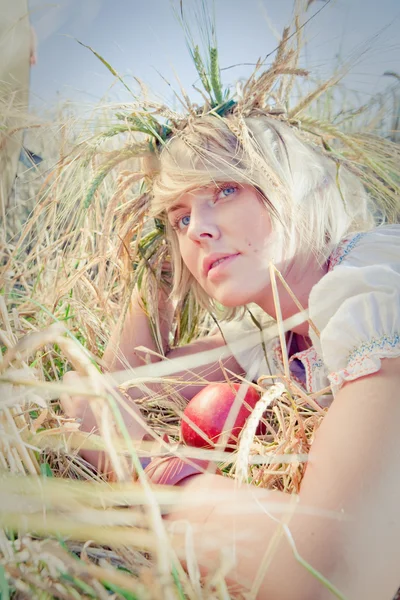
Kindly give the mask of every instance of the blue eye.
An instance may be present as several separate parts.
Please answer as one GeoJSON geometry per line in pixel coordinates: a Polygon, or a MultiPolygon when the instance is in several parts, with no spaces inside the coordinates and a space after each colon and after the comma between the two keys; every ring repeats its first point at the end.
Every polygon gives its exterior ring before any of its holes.
{"type": "Polygon", "coordinates": [[[230,186],[221,189],[218,195],[220,197],[227,197],[233,194],[237,191],[238,188],[234,186],[230,186]]]}
{"type": "Polygon", "coordinates": [[[188,227],[188,226],[190,222],[190,215],[186,215],[179,219],[178,224],[179,228],[183,228],[188,227]]]}

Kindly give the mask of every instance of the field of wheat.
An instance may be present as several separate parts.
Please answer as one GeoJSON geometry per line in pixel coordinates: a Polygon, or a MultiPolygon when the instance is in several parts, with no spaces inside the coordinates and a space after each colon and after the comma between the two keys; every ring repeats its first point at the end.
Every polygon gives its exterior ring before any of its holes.
{"type": "MultiPolygon", "coordinates": [[[[168,453],[213,460],[228,477],[270,489],[297,493],[314,435],[325,414],[316,396],[306,395],[287,373],[276,374],[282,386],[273,398],[263,395],[264,411],[245,427],[236,451],[220,453],[180,446],[180,421],[186,402],[177,390],[174,364],[166,375],[155,363],[141,377],[129,370],[106,374],[102,368],[102,354],[112,331],[127,310],[133,288],[138,285],[157,286],[166,256],[159,229],[138,203],[141,193],[135,148],[146,143],[146,132],[137,131],[129,106],[94,106],[91,115],[82,118],[67,106],[55,107],[51,114],[28,114],[5,97],[0,98],[3,119],[0,146],[18,131],[25,130],[24,144],[44,160],[28,165],[20,162],[10,197],[2,203],[0,241],[0,599],[107,598],[151,600],[203,598],[207,600],[245,597],[225,579],[230,563],[221,547],[220,560],[204,578],[200,574],[189,531],[186,535],[185,556],[177,556],[172,541],[173,533],[161,516],[179,501],[179,489],[149,486],[137,458],[168,453]],[[129,408],[128,387],[142,388],[141,408],[143,421],[154,439],[139,446],[129,438],[119,410],[129,408]],[[87,396],[99,423],[96,435],[81,432],[79,420],[66,417],[60,407],[61,394],[87,396]],[[84,447],[104,450],[116,476],[112,481],[83,460],[78,452],[84,447]],[[62,381],[66,371],[73,369],[82,376],[80,388],[72,388],[62,381]],[[151,394],[146,391],[146,378],[159,381],[161,392],[151,394]],[[265,422],[266,435],[254,435],[259,417],[265,422]],[[129,465],[133,462],[139,475],[133,479],[129,465]],[[7,128],[9,121],[19,126],[7,128]]],[[[316,122],[325,127],[327,144],[334,127],[344,139],[354,131],[390,143],[398,141],[399,98],[396,73],[391,88],[359,108],[343,87],[336,91],[327,86],[308,101],[301,123],[312,132],[316,122]]],[[[215,323],[188,302],[176,312],[175,345],[205,334],[215,323]]],[[[373,162],[372,143],[364,155],[361,137],[359,147],[348,147],[363,159],[373,162]]],[[[265,381],[258,381],[258,390],[265,393],[265,381]]],[[[189,367],[182,361],[181,370],[189,367]]]]}

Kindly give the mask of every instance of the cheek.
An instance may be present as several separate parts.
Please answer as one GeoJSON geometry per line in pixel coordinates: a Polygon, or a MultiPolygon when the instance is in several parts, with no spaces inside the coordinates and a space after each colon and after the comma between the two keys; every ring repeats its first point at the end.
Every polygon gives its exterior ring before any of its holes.
{"type": "Polygon", "coordinates": [[[277,267],[283,267],[283,262],[285,254],[285,245],[283,233],[280,229],[273,226],[270,216],[266,209],[254,214],[252,218],[253,225],[250,232],[246,230],[245,242],[247,253],[257,259],[257,262],[253,264],[255,268],[268,269],[270,262],[274,263],[277,267]]]}
{"type": "Polygon", "coordinates": [[[256,253],[258,253],[267,245],[269,245],[273,236],[272,225],[270,217],[266,209],[259,207],[259,210],[255,211],[253,215],[243,215],[242,223],[244,224],[243,231],[245,234],[245,243],[249,251],[256,253]]]}
{"type": "Polygon", "coordinates": [[[197,278],[196,268],[197,262],[196,258],[197,254],[194,244],[185,238],[181,238],[183,239],[179,239],[179,247],[182,260],[186,267],[191,273],[195,277],[197,278]]]}

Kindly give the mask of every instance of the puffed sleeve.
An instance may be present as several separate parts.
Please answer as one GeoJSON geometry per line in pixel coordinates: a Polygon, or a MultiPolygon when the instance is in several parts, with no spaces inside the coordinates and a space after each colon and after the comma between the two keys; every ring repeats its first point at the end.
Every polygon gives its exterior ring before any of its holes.
{"type": "Polygon", "coordinates": [[[320,332],[320,338],[310,329],[310,336],[314,346],[326,366],[334,395],[344,383],[379,371],[381,364],[381,358],[400,357],[400,225],[385,225],[363,234],[358,234],[340,248],[334,257],[335,265],[312,290],[309,300],[309,308],[310,316],[320,332]]]}
{"type": "Polygon", "coordinates": [[[219,323],[223,334],[227,344],[231,349],[233,355],[238,363],[243,369],[249,379],[256,380],[262,375],[271,375],[277,372],[276,357],[274,349],[277,345],[278,341],[276,336],[272,337],[268,333],[268,326],[274,324],[274,320],[272,319],[257,307],[251,305],[250,310],[251,314],[247,311],[241,318],[228,322],[223,322],[219,323]],[[254,320],[262,327],[262,333],[254,320]]]}

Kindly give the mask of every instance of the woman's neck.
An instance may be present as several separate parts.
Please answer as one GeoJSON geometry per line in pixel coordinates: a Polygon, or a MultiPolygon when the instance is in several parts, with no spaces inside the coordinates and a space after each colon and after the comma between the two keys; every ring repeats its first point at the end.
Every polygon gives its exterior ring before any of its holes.
{"type": "MultiPolygon", "coordinates": [[[[308,308],[309,297],[312,289],[322,278],[327,272],[328,268],[327,263],[321,266],[315,261],[310,261],[306,270],[299,272],[294,265],[289,268],[284,279],[293,294],[304,309],[308,308]]],[[[295,315],[299,310],[291,296],[278,276],[276,276],[276,279],[280,308],[283,320],[295,315]]],[[[277,315],[271,287],[268,290],[263,296],[261,300],[258,304],[266,313],[276,319],[277,315]]],[[[292,331],[302,336],[308,336],[309,325],[308,321],[304,321],[299,325],[292,328],[292,331]]]]}

